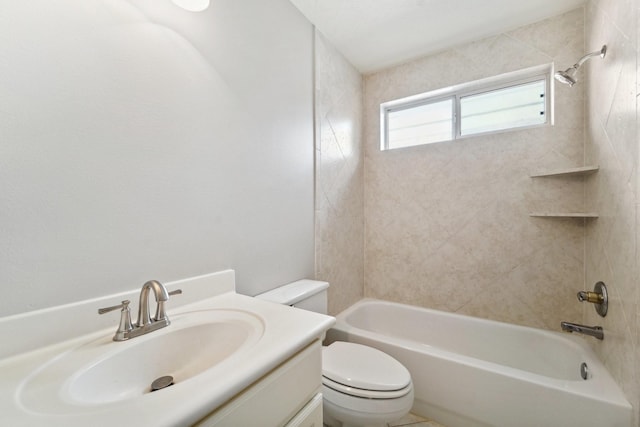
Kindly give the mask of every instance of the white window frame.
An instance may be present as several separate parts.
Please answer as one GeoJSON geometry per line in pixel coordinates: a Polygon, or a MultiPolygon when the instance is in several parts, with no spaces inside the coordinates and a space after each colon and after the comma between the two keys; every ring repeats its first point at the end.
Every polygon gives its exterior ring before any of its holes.
{"type": "Polygon", "coordinates": [[[553,72],[553,64],[547,64],[461,84],[382,103],[380,107],[380,150],[386,150],[415,147],[429,144],[422,144],[405,147],[388,147],[388,113],[412,108],[449,99],[453,99],[452,126],[452,139],[432,142],[435,143],[453,141],[480,136],[534,128],[553,125],[554,119],[553,86],[551,76],[553,72]],[[545,123],[529,125],[465,135],[461,135],[460,110],[460,100],[464,97],[534,82],[545,80],[545,123]]]}

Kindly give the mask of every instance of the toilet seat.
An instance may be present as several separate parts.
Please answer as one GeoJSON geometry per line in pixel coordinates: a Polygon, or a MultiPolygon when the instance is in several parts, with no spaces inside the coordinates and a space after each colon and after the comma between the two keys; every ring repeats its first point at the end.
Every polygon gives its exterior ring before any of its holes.
{"type": "Polygon", "coordinates": [[[342,393],[354,396],[372,399],[391,399],[404,396],[412,390],[410,374],[406,368],[395,359],[379,350],[355,343],[337,341],[328,346],[323,348],[323,385],[342,393]]]}
{"type": "Polygon", "coordinates": [[[331,380],[323,376],[322,381],[322,385],[332,389],[340,393],[346,394],[351,396],[369,399],[394,399],[402,397],[409,393],[412,389],[411,385],[399,390],[387,391],[366,390],[353,387],[349,387],[331,380]]]}

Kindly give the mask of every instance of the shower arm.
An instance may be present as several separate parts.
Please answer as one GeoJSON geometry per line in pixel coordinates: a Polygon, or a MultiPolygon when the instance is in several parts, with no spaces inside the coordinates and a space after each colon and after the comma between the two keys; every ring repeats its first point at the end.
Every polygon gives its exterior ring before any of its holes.
{"type": "Polygon", "coordinates": [[[573,69],[577,71],[578,68],[585,62],[589,59],[596,56],[600,56],[604,58],[606,54],[606,45],[603,45],[601,49],[602,50],[592,52],[584,56],[575,64],[571,67],[573,69]]]}

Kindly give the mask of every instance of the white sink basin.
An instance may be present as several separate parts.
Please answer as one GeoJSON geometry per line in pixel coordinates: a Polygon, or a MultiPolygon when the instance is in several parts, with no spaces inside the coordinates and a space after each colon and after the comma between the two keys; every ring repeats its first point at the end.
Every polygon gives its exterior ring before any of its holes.
{"type": "Polygon", "coordinates": [[[125,400],[129,402],[147,396],[151,393],[151,383],[157,378],[168,375],[174,377],[174,385],[152,393],[168,393],[202,373],[214,369],[224,369],[225,362],[232,360],[235,355],[243,354],[253,347],[264,334],[265,322],[258,316],[246,311],[214,309],[189,312],[171,317],[171,324],[167,327],[124,342],[112,342],[112,334],[81,344],[51,360],[24,380],[18,394],[18,400],[28,410],[43,413],[66,413],[93,409],[97,406],[125,400]]]}
{"type": "Polygon", "coordinates": [[[183,295],[170,301],[167,307],[171,323],[168,327],[122,342],[111,341],[117,327],[117,316],[106,317],[95,314],[98,309],[125,299],[135,300],[140,293],[139,289],[0,319],[0,335],[4,340],[0,352],[0,424],[10,426],[49,427],[104,427],[117,425],[167,427],[193,425],[209,416],[226,416],[242,409],[233,405],[237,398],[255,398],[251,387],[316,342],[335,320],[320,314],[271,303],[236,293],[234,271],[227,270],[166,284],[168,290],[184,289],[183,295]],[[165,375],[174,376],[174,385],[150,393],[151,382],[165,375]]]}

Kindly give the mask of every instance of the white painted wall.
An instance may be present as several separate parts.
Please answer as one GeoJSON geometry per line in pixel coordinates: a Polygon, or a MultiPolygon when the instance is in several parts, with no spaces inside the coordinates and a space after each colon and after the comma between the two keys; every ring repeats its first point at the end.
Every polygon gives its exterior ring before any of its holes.
{"type": "Polygon", "coordinates": [[[0,315],[7,315],[136,288],[149,279],[170,281],[228,268],[236,269],[239,292],[254,294],[282,283],[313,275],[313,196],[312,27],[287,0],[212,0],[209,10],[195,14],[178,9],[170,0],[0,0],[0,288],[0,315]]]}

